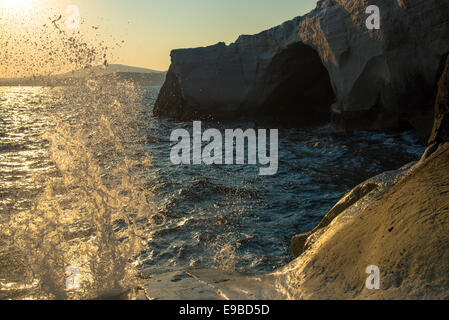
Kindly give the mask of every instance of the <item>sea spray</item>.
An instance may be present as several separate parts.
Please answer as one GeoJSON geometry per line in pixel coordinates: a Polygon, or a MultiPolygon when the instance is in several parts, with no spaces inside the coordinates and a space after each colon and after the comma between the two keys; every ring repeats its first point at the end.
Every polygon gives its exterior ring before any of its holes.
{"type": "MultiPolygon", "coordinates": [[[[23,274],[21,289],[28,288],[24,296],[54,299],[74,298],[78,299],[99,297],[122,292],[137,285],[135,261],[146,241],[145,233],[151,230],[152,225],[163,224],[166,217],[158,214],[143,178],[150,170],[150,156],[141,149],[146,142],[142,120],[134,107],[140,103],[142,98],[137,87],[129,82],[111,83],[88,76],[84,84],[65,88],[54,88],[52,96],[55,111],[44,137],[49,143],[50,156],[56,168],[56,172],[43,178],[36,176],[36,184],[44,187],[29,209],[11,216],[8,221],[2,222],[1,239],[7,251],[15,252],[16,262],[23,274]],[[76,270],[79,277],[79,287],[67,286],[67,270],[76,270]]],[[[98,65],[107,66],[107,56],[112,56],[111,49],[104,41],[87,40],[80,32],[65,30],[63,22],[56,18],[59,14],[46,12],[49,17],[32,17],[26,26],[17,29],[20,17],[1,20],[1,28],[9,32],[0,34],[0,42],[5,49],[0,56],[1,71],[7,75],[14,76],[17,70],[27,75],[46,74],[50,75],[82,68],[89,75],[89,68],[98,65]]]]}
{"type": "Polygon", "coordinates": [[[110,99],[105,99],[104,92],[90,93],[89,98],[89,118],[82,118],[85,114],[84,110],[77,110],[78,118],[65,121],[54,117],[55,128],[45,135],[50,142],[51,157],[59,171],[59,176],[50,178],[47,182],[45,190],[38,198],[30,211],[14,216],[11,221],[10,230],[14,245],[22,251],[31,281],[38,279],[41,292],[46,293],[48,298],[65,298],[69,297],[82,298],[100,296],[111,291],[119,292],[136,285],[135,265],[131,263],[141,250],[145,242],[144,230],[148,232],[155,221],[158,225],[164,222],[164,217],[158,214],[151,200],[153,195],[144,188],[145,182],[141,177],[150,170],[150,156],[142,157],[138,139],[139,129],[133,130],[138,121],[131,116],[128,103],[125,111],[118,99],[132,100],[132,90],[125,85],[120,88],[111,88],[110,99]],[[65,271],[68,266],[75,266],[80,269],[81,287],[77,292],[68,292],[65,287],[65,271]],[[138,141],[124,146],[123,141],[138,141]],[[141,157],[134,157],[137,152],[141,157]]]}

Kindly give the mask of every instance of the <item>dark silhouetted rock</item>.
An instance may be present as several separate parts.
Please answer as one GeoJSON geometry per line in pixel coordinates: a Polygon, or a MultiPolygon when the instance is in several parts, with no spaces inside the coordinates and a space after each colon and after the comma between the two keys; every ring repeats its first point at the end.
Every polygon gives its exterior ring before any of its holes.
{"type": "Polygon", "coordinates": [[[435,119],[434,126],[431,137],[429,141],[429,146],[435,143],[438,144],[449,141],[449,57],[448,55],[442,75],[439,81],[437,98],[435,104],[435,119]]]}
{"type": "Polygon", "coordinates": [[[155,107],[155,115],[182,118],[205,118],[209,117],[234,119],[265,117],[292,120],[311,124],[331,120],[334,128],[346,130],[364,129],[371,130],[393,130],[413,127],[427,138],[430,134],[433,122],[433,107],[441,59],[449,50],[449,0],[433,1],[409,0],[378,0],[371,3],[379,6],[381,14],[381,30],[368,30],[366,26],[366,1],[354,0],[325,0],[317,2],[317,8],[308,14],[286,22],[281,25],[255,35],[240,36],[236,42],[229,45],[222,43],[202,48],[175,50],[171,53],[172,62],[169,74],[155,107]]]}

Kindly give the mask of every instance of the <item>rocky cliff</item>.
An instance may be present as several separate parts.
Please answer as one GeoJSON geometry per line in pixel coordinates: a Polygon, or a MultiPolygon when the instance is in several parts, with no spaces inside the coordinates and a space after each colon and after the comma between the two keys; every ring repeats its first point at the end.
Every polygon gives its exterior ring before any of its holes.
{"type": "Polygon", "coordinates": [[[286,294],[288,298],[405,299],[447,299],[449,295],[448,263],[449,249],[447,236],[449,228],[449,192],[447,180],[449,179],[449,56],[438,84],[438,92],[435,103],[435,114],[434,125],[428,148],[421,161],[415,164],[410,164],[396,171],[384,173],[365,182],[355,188],[339,201],[318,226],[309,233],[296,236],[292,241],[291,252],[299,258],[278,272],[276,291],[286,294]],[[364,269],[369,265],[377,265],[380,271],[380,290],[369,290],[363,285],[367,275],[364,269]]]}
{"type": "Polygon", "coordinates": [[[448,55],[443,73],[440,79],[438,87],[438,92],[435,104],[435,120],[433,129],[431,137],[429,141],[429,146],[431,147],[436,144],[440,144],[443,142],[449,142],[449,57],[448,55]]]}
{"type": "Polygon", "coordinates": [[[432,127],[433,107],[438,76],[441,72],[442,59],[449,51],[449,0],[318,0],[317,8],[308,14],[256,35],[240,36],[236,42],[229,45],[222,43],[202,48],[175,50],[171,53],[172,63],[154,110],[155,116],[168,116],[185,119],[215,117],[232,119],[262,117],[296,120],[300,122],[315,123],[331,120],[334,128],[347,130],[358,129],[388,130],[412,126],[424,135],[429,135],[432,127]],[[366,26],[366,9],[370,4],[380,7],[381,25],[379,30],[368,30],[366,26]]]}
{"type": "Polygon", "coordinates": [[[428,149],[420,162],[409,164],[398,170],[384,173],[361,184],[352,190],[335,205],[314,230],[294,238],[292,242],[292,252],[297,258],[284,267],[269,274],[253,277],[210,270],[175,271],[152,276],[146,289],[147,297],[151,299],[239,299],[449,299],[449,168],[449,57],[439,82],[439,88],[435,104],[435,123],[428,149]],[[379,288],[366,287],[368,276],[367,266],[377,266],[379,273],[379,288]]]}

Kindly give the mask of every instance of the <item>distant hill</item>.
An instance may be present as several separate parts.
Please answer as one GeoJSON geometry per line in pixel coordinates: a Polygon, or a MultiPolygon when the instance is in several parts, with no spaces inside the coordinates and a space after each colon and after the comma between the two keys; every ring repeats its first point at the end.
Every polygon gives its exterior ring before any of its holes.
{"type": "Polygon", "coordinates": [[[147,73],[127,72],[118,72],[116,73],[110,74],[100,77],[106,81],[122,81],[133,82],[138,84],[142,86],[162,86],[165,80],[166,72],[147,73]]]}
{"type": "Polygon", "coordinates": [[[66,77],[83,78],[89,76],[102,76],[117,73],[129,73],[152,74],[163,74],[167,73],[163,71],[158,71],[144,68],[129,66],[117,64],[111,64],[106,67],[102,66],[97,66],[75,71],[69,72],[59,76],[66,77]]]}
{"type": "Polygon", "coordinates": [[[106,67],[98,66],[70,72],[58,75],[46,76],[38,76],[22,78],[0,78],[0,86],[60,86],[79,85],[84,83],[88,79],[98,80],[103,82],[128,81],[144,86],[161,86],[165,80],[166,72],[142,68],[115,64],[113,64],[106,67]]]}

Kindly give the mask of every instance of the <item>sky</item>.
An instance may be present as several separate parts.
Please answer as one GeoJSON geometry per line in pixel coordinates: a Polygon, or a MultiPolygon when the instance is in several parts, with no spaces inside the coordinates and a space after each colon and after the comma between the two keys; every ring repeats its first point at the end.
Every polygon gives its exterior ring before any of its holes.
{"type": "Polygon", "coordinates": [[[74,5],[78,7],[85,32],[93,32],[112,39],[116,42],[124,41],[122,46],[116,49],[112,63],[117,63],[159,70],[167,70],[170,63],[170,50],[175,49],[211,45],[221,41],[228,43],[234,42],[240,34],[254,34],[306,13],[315,7],[317,0],[0,0],[0,7],[15,8],[15,14],[18,18],[27,11],[34,16],[38,15],[38,11],[51,6],[52,11],[66,15],[66,10],[69,5],[74,5]],[[91,26],[100,27],[94,30],[91,26]]]}

